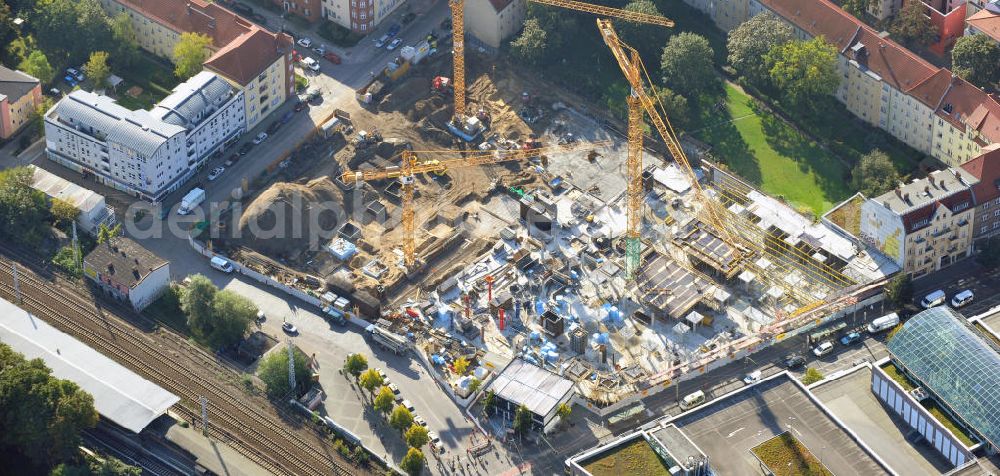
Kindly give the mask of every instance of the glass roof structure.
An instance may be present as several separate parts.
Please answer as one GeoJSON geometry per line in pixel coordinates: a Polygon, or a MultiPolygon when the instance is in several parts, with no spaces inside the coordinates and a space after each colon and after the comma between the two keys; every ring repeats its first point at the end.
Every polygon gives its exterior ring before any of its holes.
{"type": "Polygon", "coordinates": [[[972,327],[965,318],[946,306],[939,306],[916,314],[888,341],[887,348],[894,358],[918,384],[926,389],[960,418],[996,447],[1000,441],[1000,348],[972,327]]]}

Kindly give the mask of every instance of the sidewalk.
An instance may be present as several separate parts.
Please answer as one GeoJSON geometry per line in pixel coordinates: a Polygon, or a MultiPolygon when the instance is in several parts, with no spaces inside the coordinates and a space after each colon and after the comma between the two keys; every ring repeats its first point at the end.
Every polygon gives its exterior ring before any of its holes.
{"type": "Polygon", "coordinates": [[[45,146],[45,142],[43,138],[37,140],[25,150],[16,155],[14,153],[18,148],[19,139],[15,138],[0,148],[0,168],[9,168],[31,164],[39,157],[43,155],[45,146]]]}

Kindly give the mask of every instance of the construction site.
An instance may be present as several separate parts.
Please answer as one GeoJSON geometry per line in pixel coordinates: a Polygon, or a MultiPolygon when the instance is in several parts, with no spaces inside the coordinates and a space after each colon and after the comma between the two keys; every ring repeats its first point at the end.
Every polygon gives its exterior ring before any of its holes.
{"type": "MultiPolygon", "coordinates": [[[[244,264],[320,296],[329,291],[352,298],[353,313],[411,341],[446,376],[452,361],[462,355],[486,365],[519,357],[574,380],[576,392],[596,408],[607,407],[690,374],[703,372],[714,361],[728,361],[780,340],[784,334],[853,304],[897,268],[842,231],[807,217],[686,150],[662,109],[636,51],[619,40],[609,20],[598,20],[598,26],[631,88],[627,120],[610,116],[560,88],[492,59],[464,56],[464,45],[443,43],[415,61],[412,49],[356,93],[361,110],[338,114],[295,154],[279,180],[246,198],[237,231],[212,244],[244,264]],[[306,230],[291,237],[261,236],[258,230],[289,229],[306,223],[306,230]]],[[[669,27],[667,19],[571,2],[548,0],[542,3],[669,27]]],[[[450,380],[456,394],[463,395],[467,380],[450,380]]],[[[456,38],[461,38],[461,13],[453,17],[456,38]]]]}

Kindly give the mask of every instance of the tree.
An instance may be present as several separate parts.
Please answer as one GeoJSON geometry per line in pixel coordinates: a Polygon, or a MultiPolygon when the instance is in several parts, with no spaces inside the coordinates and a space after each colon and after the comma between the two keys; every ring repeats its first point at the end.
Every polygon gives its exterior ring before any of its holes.
{"type": "Polygon", "coordinates": [[[35,135],[40,137],[44,135],[44,118],[46,113],[51,109],[54,104],[53,98],[44,95],[41,100],[35,107],[34,111],[31,112],[29,120],[30,125],[29,127],[34,131],[35,135]]]}
{"type": "Polygon", "coordinates": [[[572,407],[566,403],[561,403],[557,409],[557,414],[560,418],[564,420],[568,419],[572,412],[572,407]]]}
{"type": "Polygon", "coordinates": [[[19,64],[18,69],[40,80],[43,84],[47,84],[51,83],[55,76],[55,72],[44,53],[40,50],[34,50],[19,64]]]}
{"type": "Polygon", "coordinates": [[[400,462],[400,467],[410,475],[412,476],[419,475],[423,468],[425,462],[423,453],[418,448],[410,448],[407,453],[400,462]]]}
{"type": "Polygon", "coordinates": [[[103,460],[93,456],[87,455],[84,462],[81,464],[72,465],[64,463],[57,466],[49,473],[49,476],[142,476],[142,467],[127,465],[120,460],[110,456],[103,456],[103,460]]]}
{"type": "Polygon", "coordinates": [[[54,221],[54,225],[57,226],[62,223],[70,223],[77,219],[80,212],[78,208],[72,204],[59,198],[53,198],[50,205],[50,213],[52,214],[54,221]]]}
{"type": "Polygon", "coordinates": [[[108,62],[108,53],[103,51],[94,51],[90,56],[83,69],[92,82],[95,88],[100,88],[104,86],[111,72],[108,62]]]}
{"type": "Polygon", "coordinates": [[[843,0],[842,8],[853,16],[860,19],[867,13],[870,4],[870,0],[843,0]]]}
{"type": "Polygon", "coordinates": [[[360,375],[359,382],[360,386],[369,392],[369,393],[373,398],[375,390],[383,385],[384,380],[379,372],[374,369],[369,369],[360,375]]]}
{"type": "Polygon", "coordinates": [[[661,67],[664,84],[683,95],[690,96],[698,96],[718,82],[713,61],[714,53],[707,39],[694,33],[684,32],[670,38],[663,50],[661,57],[661,67]]]}
{"type": "Polygon", "coordinates": [[[683,129],[689,124],[691,115],[689,113],[688,101],[685,97],[678,94],[666,87],[661,87],[656,89],[655,94],[655,98],[662,106],[665,113],[675,128],[683,129]]]}
{"type": "Polygon", "coordinates": [[[121,225],[120,223],[109,228],[104,224],[100,224],[98,230],[97,243],[102,244],[107,242],[111,239],[115,237],[120,235],[121,231],[121,225]]]}
{"type": "Polygon", "coordinates": [[[373,408],[380,413],[387,415],[392,411],[394,403],[395,396],[390,388],[383,385],[373,400],[373,408]]]}
{"type": "Polygon", "coordinates": [[[890,26],[889,31],[895,39],[910,46],[926,46],[935,41],[938,35],[938,28],[930,20],[925,11],[926,7],[921,1],[905,2],[905,3],[890,26]]]}
{"type": "Polygon", "coordinates": [[[546,56],[547,44],[547,32],[541,28],[538,19],[530,18],[525,21],[523,30],[520,34],[511,44],[512,51],[515,56],[526,63],[533,64],[537,64],[546,56]]]}
{"type": "Polygon", "coordinates": [[[409,410],[401,405],[397,405],[393,410],[390,416],[389,422],[392,427],[395,428],[401,432],[409,428],[413,421],[413,417],[409,410]]]}
{"type": "Polygon", "coordinates": [[[472,379],[469,384],[469,386],[470,394],[474,394],[476,392],[481,388],[482,382],[480,379],[476,378],[472,378],[472,379]]]}
{"type": "MultiPolygon", "coordinates": [[[[265,384],[267,393],[274,398],[286,395],[290,392],[288,373],[288,355],[287,348],[283,346],[279,346],[262,359],[256,373],[265,384]]],[[[296,395],[305,392],[308,387],[310,372],[307,356],[297,348],[293,349],[296,384],[296,395]]]]}
{"type": "Polygon", "coordinates": [[[236,344],[242,340],[247,333],[258,312],[258,307],[250,300],[229,290],[223,290],[216,293],[212,301],[212,325],[208,328],[204,328],[200,331],[206,334],[207,343],[213,348],[221,348],[236,344]]]}
{"type": "Polygon", "coordinates": [[[454,361],[453,366],[454,370],[457,375],[464,375],[468,369],[470,364],[468,360],[464,357],[459,357],[454,361]]]}
{"type": "Polygon", "coordinates": [[[801,381],[805,385],[809,385],[824,379],[823,374],[813,367],[808,367],[801,381]]]}
{"type": "Polygon", "coordinates": [[[888,155],[880,150],[876,149],[861,157],[858,163],[852,171],[852,184],[854,188],[868,197],[875,197],[895,188],[900,180],[900,176],[888,155]]]}
{"type": "Polygon", "coordinates": [[[727,46],[729,64],[741,75],[751,82],[758,85],[764,85],[770,78],[768,69],[762,60],[768,52],[777,46],[787,43],[793,39],[792,26],[770,13],[764,13],[753,17],[729,32],[727,46]]]}
{"type": "Polygon", "coordinates": [[[368,366],[367,360],[363,354],[355,353],[347,356],[343,369],[345,373],[353,376],[357,380],[361,374],[368,366]]]}
{"type": "MultiPolygon", "coordinates": [[[[18,38],[18,32],[13,20],[14,19],[9,6],[5,3],[0,3],[0,45],[8,45],[18,38]]],[[[5,55],[2,59],[9,64],[20,62],[18,61],[9,61],[13,58],[5,55]]]]}
{"type": "Polygon", "coordinates": [[[211,38],[204,34],[188,32],[189,33],[182,33],[178,42],[174,47],[172,58],[175,65],[175,75],[182,80],[188,79],[201,71],[204,62],[208,57],[208,49],[212,43],[211,38]]]}
{"type": "Polygon", "coordinates": [[[9,463],[23,456],[38,469],[24,472],[35,473],[39,469],[53,466],[76,456],[80,442],[80,431],[96,426],[98,418],[93,402],[93,397],[71,381],[55,378],[41,359],[28,360],[5,344],[0,343],[0,419],[3,423],[4,431],[0,431],[0,448],[6,456],[11,458],[9,463]]]}
{"type": "Polygon", "coordinates": [[[16,38],[7,45],[3,52],[6,64],[19,64],[25,60],[31,53],[39,48],[31,35],[27,35],[16,38]]]}
{"type": "Polygon", "coordinates": [[[427,429],[419,424],[414,423],[405,431],[404,438],[408,446],[412,448],[421,448],[428,443],[429,438],[427,429]]]}
{"type": "Polygon", "coordinates": [[[488,414],[492,409],[495,404],[495,394],[492,390],[488,390],[484,395],[482,402],[483,410],[482,410],[484,414],[488,414]]]}
{"type": "Polygon", "coordinates": [[[1000,46],[985,35],[980,34],[960,37],[956,42],[952,52],[953,71],[962,78],[980,87],[987,87],[991,83],[1000,79],[1000,46]]]}
{"type": "Polygon", "coordinates": [[[73,276],[80,277],[82,273],[78,259],[78,255],[75,251],[73,246],[68,245],[59,249],[52,259],[52,263],[73,276]]]}
{"type": "Polygon", "coordinates": [[[833,94],[839,85],[840,76],[837,72],[837,49],[822,37],[822,35],[806,41],[790,41],[772,48],[764,57],[773,84],[780,90],[796,105],[800,107],[821,104],[820,99],[833,94]]]}
{"type": "Polygon", "coordinates": [[[523,433],[530,430],[532,422],[532,414],[526,405],[522,404],[516,409],[512,426],[515,431],[519,433],[523,433]]]}
{"type": "Polygon", "coordinates": [[[909,303],[913,298],[913,284],[910,275],[902,272],[900,272],[887,282],[884,288],[884,292],[887,299],[897,307],[901,307],[909,303]]]}
{"type": "Polygon", "coordinates": [[[18,167],[0,171],[0,237],[7,238],[17,243],[38,243],[46,233],[45,224],[48,213],[48,207],[44,194],[32,188],[33,178],[33,171],[26,167],[18,167]]]}
{"type": "Polygon", "coordinates": [[[187,317],[187,324],[197,339],[205,338],[201,330],[210,328],[213,312],[212,304],[215,296],[219,290],[206,276],[199,274],[192,276],[188,285],[184,287],[180,298],[181,308],[187,317]]]}
{"type": "Polygon", "coordinates": [[[65,61],[71,64],[79,64],[85,61],[91,52],[114,42],[108,17],[98,0],[38,0],[31,18],[31,24],[40,47],[51,57],[57,58],[57,63],[65,61]]]}
{"type": "MultiPolygon", "coordinates": [[[[671,29],[660,26],[622,20],[615,20],[615,26],[622,40],[636,48],[639,52],[641,57],[656,57],[660,52],[660,47],[665,44],[671,33],[671,29]]],[[[627,11],[657,16],[663,16],[654,2],[650,0],[633,0],[625,5],[623,9],[627,11]]]]}

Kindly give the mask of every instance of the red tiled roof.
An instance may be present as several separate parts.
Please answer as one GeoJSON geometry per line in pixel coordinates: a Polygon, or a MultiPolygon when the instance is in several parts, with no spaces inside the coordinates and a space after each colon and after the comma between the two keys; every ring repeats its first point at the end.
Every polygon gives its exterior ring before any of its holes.
{"type": "Polygon", "coordinates": [[[508,6],[514,1],[512,0],[489,0],[495,11],[498,13],[502,12],[508,6]]]}
{"type": "Polygon", "coordinates": [[[983,9],[966,19],[966,22],[985,34],[991,37],[996,41],[1000,41],[1000,14],[994,13],[986,9],[983,9]]]}
{"type": "Polygon", "coordinates": [[[973,187],[976,203],[981,204],[1000,197],[1000,144],[994,144],[984,149],[984,153],[972,159],[961,165],[961,167],[979,180],[973,187]]]}
{"type": "Polygon", "coordinates": [[[246,85],[284,54],[291,50],[291,39],[284,35],[279,37],[258,27],[254,26],[250,32],[245,33],[217,51],[205,62],[205,66],[212,70],[217,71],[242,85],[246,85]]]}
{"type": "Polygon", "coordinates": [[[930,225],[930,220],[936,213],[939,207],[943,206],[954,212],[956,206],[967,203],[971,206],[972,196],[970,189],[963,189],[954,194],[948,196],[906,213],[902,217],[906,233],[910,233],[924,228],[930,225]],[[917,226],[922,220],[927,220],[927,223],[917,226]]]}
{"type": "Polygon", "coordinates": [[[948,121],[957,127],[967,127],[979,131],[989,143],[1000,143],[1000,104],[995,97],[991,96],[972,84],[960,78],[954,77],[950,88],[945,95],[937,112],[938,116],[948,121]]]}
{"type": "Polygon", "coordinates": [[[216,51],[205,63],[215,71],[243,85],[274,62],[291,49],[291,38],[284,34],[277,34],[264,30],[239,15],[216,4],[202,0],[115,0],[178,32],[198,32],[211,38],[216,51]]]}
{"type": "Polygon", "coordinates": [[[942,68],[931,76],[919,83],[908,91],[910,95],[924,104],[932,108],[937,109],[941,99],[951,83],[953,76],[949,70],[942,68]]]}

